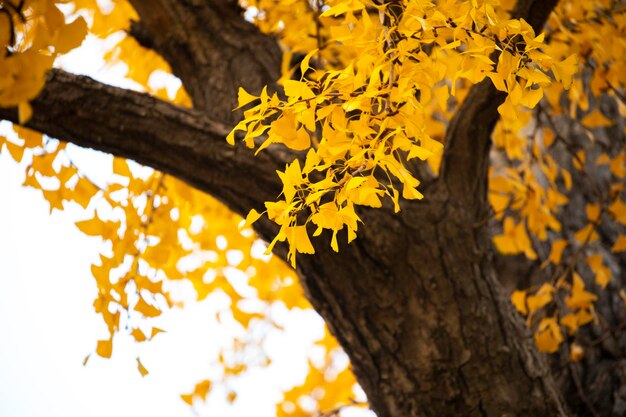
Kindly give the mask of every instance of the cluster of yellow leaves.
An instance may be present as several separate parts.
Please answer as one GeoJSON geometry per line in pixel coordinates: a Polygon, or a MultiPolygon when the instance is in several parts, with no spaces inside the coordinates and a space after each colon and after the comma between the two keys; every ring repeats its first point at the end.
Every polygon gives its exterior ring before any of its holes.
{"type": "MultiPolygon", "coordinates": [[[[422,198],[409,167],[412,159],[425,160],[437,170],[446,123],[471,86],[487,78],[506,96],[494,136],[496,147],[503,150],[507,161],[492,171],[489,198],[504,232],[494,237],[495,247],[504,254],[522,254],[558,271],[555,281],[513,294],[513,303],[536,329],[535,338],[540,350],[555,353],[566,339],[597,316],[592,304],[598,297],[587,290],[583,276],[591,276],[599,288],[608,286],[612,273],[602,253],[597,250],[598,226],[608,220],[620,231],[612,244],[613,252],[626,251],[626,207],[624,189],[626,154],[623,149],[591,157],[595,131],[615,124],[594,98],[603,94],[620,98],[618,112],[626,117],[623,95],[626,73],[626,12],[610,0],[587,2],[562,1],[551,16],[546,33],[537,35],[524,20],[509,20],[512,1],[403,0],[384,5],[368,0],[241,0],[247,14],[264,32],[279,36],[285,53],[283,95],[240,91],[239,104],[246,107],[245,117],[229,138],[232,144],[236,138],[259,150],[276,143],[302,153],[279,174],[284,184],[280,200],[266,203],[266,215],[282,227],[274,242],[288,240],[292,265],[298,253],[314,253],[310,235],[332,232],[331,246],[338,251],[337,234],[345,228],[348,242],[355,238],[359,221],[357,206],[380,207],[387,197],[399,211],[401,198],[422,198]],[[586,226],[565,236],[558,218],[572,188],[572,169],[582,172],[592,163],[604,167],[612,182],[607,197],[588,202],[586,226]],[[574,149],[569,165],[552,157],[548,151],[559,144],[569,145],[551,120],[561,113],[577,120],[590,138],[589,148],[574,149]],[[289,68],[292,55],[305,56],[297,68],[289,68]],[[571,105],[564,109],[561,105],[564,96],[571,105]],[[290,79],[296,69],[302,78],[290,79]],[[579,74],[592,71],[588,80],[579,74]]],[[[202,300],[217,291],[230,297],[232,318],[246,328],[259,318],[271,322],[267,306],[280,299],[289,307],[307,307],[292,271],[272,257],[269,263],[255,255],[256,236],[218,202],[161,173],[138,175],[123,159],[112,162],[115,181],[98,186],[81,174],[66,154],[64,145],[15,126],[18,135],[0,139],[0,149],[6,149],[16,161],[29,160],[25,184],[40,189],[53,211],[74,201],[92,214],[76,225],[85,233],[105,240],[99,262],[91,268],[100,292],[94,306],[106,322],[110,337],[97,342],[96,354],[111,357],[115,332],[128,332],[138,343],[152,339],[161,331],[149,321],[177,302],[168,290],[174,280],[189,280],[202,300]],[[231,272],[238,271],[256,291],[253,297],[231,283],[231,272]],[[263,301],[257,309],[245,306],[250,297],[263,301]]],[[[119,35],[136,15],[127,0],[112,0],[107,8],[95,0],[74,0],[69,12],[83,15],[68,24],[56,5],[62,0],[4,0],[0,8],[0,106],[19,106],[22,120],[29,116],[28,102],[39,92],[56,56],[78,46],[88,30],[100,37],[119,35]]],[[[288,392],[278,414],[311,415],[349,403],[355,379],[346,368],[333,381],[329,347],[324,365],[312,366],[304,385],[288,392]]],[[[149,83],[155,71],[169,72],[169,66],[157,55],[142,48],[130,37],[123,36],[105,58],[129,64],[128,76],[152,94],[183,105],[191,104],[182,87],[173,96],[149,83]]],[[[220,356],[226,375],[237,376],[248,366],[231,351],[220,356]]],[[[181,398],[188,403],[208,397],[212,382],[206,379],[181,398]]],[[[584,349],[573,342],[572,359],[581,359],[584,349]]],[[[246,350],[247,341],[238,341],[232,351],[246,350]]],[[[252,210],[245,225],[261,216],[252,210]]],[[[138,369],[144,375],[148,372],[138,359],[138,369]]]]}
{"type": "MultiPolygon", "coordinates": [[[[435,117],[434,107],[445,117],[451,97],[457,100],[457,84],[476,84],[488,76],[497,88],[508,94],[499,110],[504,119],[517,123],[516,106],[534,108],[543,96],[543,88],[553,84],[549,71],[568,88],[577,69],[574,54],[561,62],[545,53],[544,34],[537,36],[525,21],[504,19],[495,12],[496,1],[434,3],[427,1],[403,1],[380,5],[374,1],[330,1],[319,9],[318,19],[333,17],[326,21],[333,43],[340,45],[343,55],[351,58],[343,68],[320,70],[300,80],[283,80],[284,99],[263,90],[258,98],[240,89],[239,106],[250,106],[227,140],[234,144],[236,131],[244,131],[243,140],[250,148],[258,146],[258,152],[270,145],[278,143],[296,151],[308,151],[302,163],[297,159],[279,173],[284,186],[281,200],[266,203],[267,216],[282,227],[268,250],[278,241],[289,241],[289,259],[295,267],[296,253],[314,253],[309,234],[317,236],[327,229],[332,231],[331,247],[338,251],[337,233],[346,227],[348,243],[355,238],[359,220],[355,206],[381,207],[381,197],[390,197],[396,210],[400,209],[399,198],[418,199],[423,195],[416,189],[420,181],[412,175],[407,163],[414,157],[424,161],[441,153],[442,144],[429,135],[427,127],[435,117]],[[498,52],[498,63],[491,62],[492,52],[498,52]]],[[[312,49],[299,64],[301,75],[311,71],[310,62],[319,49],[312,49]]],[[[258,218],[260,214],[253,210],[247,219],[251,222],[258,218]]],[[[323,57],[317,55],[318,65],[324,64],[323,57]]]]}
{"type": "Polygon", "coordinates": [[[326,327],[325,335],[316,345],[324,349],[325,355],[321,361],[309,360],[309,371],[303,383],[285,392],[282,403],[277,406],[276,417],[314,417],[322,415],[339,415],[339,412],[348,407],[359,407],[366,406],[366,403],[356,401],[355,388],[357,384],[355,377],[345,362],[341,364],[341,360],[345,355],[326,327]]]}
{"type": "MultiPolygon", "coordinates": [[[[542,285],[533,295],[529,295],[527,291],[515,291],[512,296],[512,300],[518,311],[527,317],[529,324],[533,323],[537,324],[535,340],[539,350],[552,353],[557,351],[564,340],[562,329],[566,329],[567,334],[574,335],[580,327],[597,319],[593,304],[597,299],[596,295],[585,290],[585,285],[583,280],[577,272],[573,272],[571,276],[572,280],[571,284],[564,279],[560,279],[555,286],[547,283],[542,285]],[[559,306],[552,315],[539,314],[552,302],[559,306]]],[[[571,359],[580,359],[579,354],[571,359]]]]}
{"type": "MultiPolygon", "coordinates": [[[[554,353],[564,340],[562,329],[574,337],[579,327],[592,321],[595,295],[584,291],[583,275],[602,289],[609,285],[612,272],[602,251],[598,228],[604,224],[617,232],[609,248],[616,253],[626,251],[625,152],[617,146],[606,146],[598,135],[607,136],[618,143],[623,139],[612,137],[626,133],[615,130],[616,116],[608,117],[599,104],[608,97],[614,97],[619,115],[626,116],[626,105],[623,94],[626,78],[624,59],[626,55],[626,9],[612,1],[576,2],[562,1],[550,18],[547,29],[550,45],[541,49],[554,60],[563,60],[551,68],[552,74],[563,82],[542,85],[545,99],[532,114],[522,106],[511,103],[506,111],[501,107],[501,119],[494,133],[494,142],[506,158],[492,169],[490,177],[489,200],[497,218],[503,221],[502,233],[493,238],[496,248],[503,254],[522,254],[554,272],[554,282],[513,294],[513,302],[521,313],[528,316],[529,324],[536,326],[536,341],[541,350],[554,353]],[[573,194],[581,194],[573,185],[573,177],[590,175],[591,171],[611,180],[606,188],[595,190],[593,196],[585,195],[586,221],[581,229],[572,231],[564,230],[558,219],[573,194]],[[558,117],[567,118],[569,124],[579,124],[589,142],[573,144],[572,139],[559,131],[558,117]],[[551,151],[558,148],[561,155],[569,151],[571,160],[553,157],[551,151]],[[569,108],[563,106],[564,101],[570,103],[569,108]]],[[[584,353],[583,347],[575,342],[570,347],[572,359],[579,360],[584,353]]],[[[535,56],[540,68],[544,61],[535,56]]]]}
{"type": "Polygon", "coordinates": [[[28,102],[36,97],[44,85],[46,72],[51,68],[56,57],[66,53],[80,45],[87,34],[87,26],[83,17],[75,17],[69,24],[65,16],[58,7],[65,0],[5,0],[0,3],[0,106],[5,107],[18,106],[20,122],[24,122],[30,118],[32,110],[28,102]]]}
{"type": "MultiPolygon", "coordinates": [[[[261,322],[279,329],[270,314],[271,306],[278,302],[289,308],[310,308],[292,270],[276,258],[263,257],[259,241],[249,228],[242,227],[243,220],[212,198],[171,177],[144,169],[121,158],[113,158],[111,180],[106,183],[95,183],[81,173],[66,151],[66,145],[14,124],[15,135],[0,138],[0,151],[7,151],[15,161],[27,164],[25,185],[41,190],[52,210],[62,210],[73,202],[85,209],[86,219],[75,223],[84,234],[103,239],[102,253],[91,269],[99,291],[93,307],[103,317],[109,335],[96,343],[95,353],[104,358],[112,356],[116,334],[122,333],[141,343],[151,340],[163,330],[155,326],[156,320],[164,310],[183,303],[171,294],[177,280],[191,282],[199,301],[219,292],[230,300],[230,307],[217,312],[220,322],[236,323],[244,330],[230,346],[226,346],[220,357],[224,378],[236,376],[248,368],[246,349],[259,348],[259,342],[248,336],[255,325],[261,322]]],[[[158,55],[141,47],[129,37],[123,37],[106,56],[109,61],[123,61],[129,65],[128,76],[144,89],[161,98],[183,105],[191,105],[182,87],[172,96],[163,88],[155,89],[149,82],[152,75],[158,71],[169,73],[169,67],[158,55]]],[[[85,0],[74,2],[69,12],[84,15],[91,32],[104,38],[128,27],[130,19],[136,16],[127,1],[115,1],[112,8],[101,8],[96,1],[85,0]]],[[[199,384],[191,397],[205,399],[211,385],[199,384]]],[[[137,369],[144,377],[149,372],[138,358],[137,369]]],[[[261,358],[256,365],[265,367],[269,360],[261,358]]]]}
{"type": "MultiPolygon", "coordinates": [[[[114,335],[121,332],[131,337],[138,343],[149,341],[162,331],[153,324],[153,319],[161,315],[163,310],[182,303],[170,294],[175,281],[185,280],[193,285],[199,301],[219,292],[230,299],[230,307],[217,312],[219,320],[239,324],[244,330],[251,329],[255,322],[261,320],[274,327],[279,327],[268,314],[273,303],[280,302],[288,308],[309,308],[292,270],[276,258],[262,259],[258,249],[258,238],[248,229],[239,230],[243,220],[212,198],[173,178],[157,172],[137,176],[138,166],[131,168],[126,160],[114,157],[112,166],[113,180],[103,185],[96,185],[81,173],[68,156],[65,143],[45,138],[39,134],[15,125],[16,135],[0,138],[0,150],[5,149],[18,161],[27,163],[25,185],[41,190],[52,209],[64,210],[71,201],[83,207],[90,216],[75,225],[88,236],[99,237],[104,243],[99,259],[91,268],[99,292],[93,306],[102,317],[108,330],[108,338],[98,341],[95,352],[106,359],[112,355],[114,335]],[[243,287],[242,278],[248,283],[243,287]]],[[[244,354],[238,359],[222,359],[226,376],[237,375],[245,369],[244,354]]],[[[240,351],[247,349],[245,335],[229,350],[240,351]]],[[[138,370],[145,375],[148,370],[138,361],[138,370]]]]}
{"type": "MultiPolygon", "coordinates": [[[[618,98],[620,115],[626,116],[623,94],[626,74],[626,11],[618,3],[606,0],[586,2],[561,1],[549,20],[545,33],[537,36],[525,21],[509,20],[504,10],[510,10],[513,2],[436,2],[413,1],[393,2],[393,14],[372,2],[358,0],[305,2],[260,0],[241,3],[254,8],[254,21],[265,32],[278,34],[286,52],[306,54],[297,71],[304,78],[290,81],[294,68],[284,68],[285,99],[262,92],[259,97],[240,91],[240,106],[248,105],[244,121],[237,127],[247,145],[260,150],[274,142],[298,151],[307,151],[307,156],[288,165],[280,175],[284,185],[281,201],[266,203],[267,215],[282,226],[276,240],[288,240],[293,264],[297,252],[313,253],[309,237],[327,228],[333,231],[332,247],[337,249],[336,232],[347,227],[349,242],[355,235],[359,219],[353,208],[359,205],[379,206],[381,197],[390,196],[398,208],[398,192],[394,186],[407,184],[381,160],[390,155],[399,168],[406,168],[405,161],[417,155],[423,139],[441,141],[446,123],[470,86],[488,77],[497,89],[506,93],[506,101],[498,108],[501,117],[493,136],[496,147],[503,150],[506,160],[491,171],[489,199],[498,220],[502,221],[503,232],[493,238],[496,249],[505,254],[522,254],[546,267],[559,268],[558,278],[573,268],[571,264],[585,252],[581,266],[601,289],[610,283],[611,271],[594,245],[601,222],[607,220],[618,233],[611,247],[614,252],[626,251],[626,233],[624,229],[624,203],[625,151],[602,152],[593,163],[606,166],[612,182],[607,198],[587,203],[587,225],[566,236],[559,218],[573,188],[572,168],[584,172],[587,156],[597,145],[593,131],[615,125],[599,108],[599,100],[588,97],[607,95],[618,98]],[[590,139],[589,147],[572,151],[570,164],[549,154],[558,145],[572,146],[556,127],[553,118],[563,113],[580,122],[590,139]],[[564,95],[570,104],[569,110],[561,105],[564,95]],[[591,68],[589,81],[581,75],[591,68]],[[357,190],[367,192],[367,203],[362,196],[357,190]],[[404,157],[395,157],[404,150],[404,157]]],[[[540,322],[541,348],[546,351],[546,334],[559,341],[555,325],[564,322],[556,320],[540,322]]],[[[433,170],[438,168],[438,155],[424,154],[433,170]]],[[[253,210],[248,217],[250,223],[261,215],[253,210]]],[[[421,196],[410,188],[405,198],[421,196]]]]}

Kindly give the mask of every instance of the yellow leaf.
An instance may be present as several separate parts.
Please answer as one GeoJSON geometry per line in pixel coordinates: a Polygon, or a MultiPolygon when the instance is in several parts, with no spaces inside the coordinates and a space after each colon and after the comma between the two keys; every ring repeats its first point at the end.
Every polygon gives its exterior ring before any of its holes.
{"type": "Polygon", "coordinates": [[[566,190],[570,190],[572,186],[572,179],[571,175],[567,170],[563,169],[562,168],[561,173],[564,183],[566,190]]]}
{"type": "Polygon", "coordinates": [[[584,349],[579,345],[576,343],[572,343],[571,347],[570,348],[570,360],[574,362],[578,362],[579,361],[584,357],[585,353],[584,349]]]}
{"type": "Polygon", "coordinates": [[[253,101],[258,99],[258,97],[250,94],[247,92],[241,87],[239,87],[238,94],[238,107],[235,109],[238,109],[245,106],[253,101]]]}
{"type": "Polygon", "coordinates": [[[85,234],[91,236],[100,236],[103,234],[105,223],[98,217],[96,213],[94,213],[94,217],[92,219],[81,221],[75,223],[78,228],[85,234]]]}
{"type": "Polygon", "coordinates": [[[585,167],[584,167],[586,160],[586,154],[584,150],[579,150],[575,155],[572,160],[572,162],[575,168],[580,171],[584,171],[585,167]]]}
{"type": "Polygon", "coordinates": [[[308,234],[306,230],[306,226],[297,226],[293,227],[292,238],[298,252],[309,254],[314,254],[315,252],[310,240],[308,234]]]}
{"type": "Polygon", "coordinates": [[[552,294],[554,291],[554,287],[546,282],[534,295],[528,296],[526,300],[529,314],[533,314],[539,309],[546,305],[552,301],[552,294]]]}
{"type": "Polygon", "coordinates": [[[293,80],[286,80],[284,83],[285,94],[289,97],[295,98],[310,99],[314,98],[315,94],[313,92],[308,86],[306,82],[293,80]]]}
{"type": "Polygon", "coordinates": [[[202,400],[206,400],[206,397],[211,388],[211,381],[207,380],[204,380],[196,384],[193,394],[195,396],[199,396],[202,400]]]}
{"type": "Polygon", "coordinates": [[[135,341],[139,342],[143,342],[147,340],[147,338],[146,336],[140,329],[136,328],[132,330],[131,334],[135,340],[135,341]]]}
{"type": "Polygon", "coordinates": [[[573,76],[578,70],[578,59],[575,53],[564,60],[558,63],[553,64],[552,69],[553,72],[557,81],[561,81],[565,89],[568,90],[572,84],[573,76]]]}
{"type": "Polygon", "coordinates": [[[113,160],[113,173],[124,177],[132,177],[132,175],[126,159],[118,157],[114,157],[113,160]]]}
{"type": "Polygon", "coordinates": [[[587,263],[595,275],[595,282],[599,285],[604,289],[608,284],[611,279],[611,270],[603,264],[602,254],[595,254],[597,255],[590,256],[585,259],[587,263]]]}
{"type": "Polygon", "coordinates": [[[606,127],[611,126],[615,123],[608,119],[597,109],[596,109],[583,118],[581,122],[585,127],[589,128],[606,127]]]}
{"type": "Polygon", "coordinates": [[[160,333],[165,332],[164,330],[154,327],[151,332],[151,339],[155,337],[156,335],[160,333]]]}
{"type": "Polygon", "coordinates": [[[553,144],[556,137],[553,130],[545,129],[543,131],[543,143],[546,148],[548,148],[553,144]]]}
{"type": "Polygon", "coordinates": [[[488,73],[487,76],[491,79],[493,84],[497,90],[504,92],[508,92],[506,85],[505,86],[505,81],[502,75],[498,73],[488,73]]]}
{"type": "Polygon", "coordinates": [[[573,335],[578,329],[578,321],[576,315],[572,313],[570,313],[560,318],[560,323],[566,327],[567,329],[568,334],[573,335]]]}
{"type": "Polygon", "coordinates": [[[8,151],[12,158],[17,162],[21,162],[22,159],[24,154],[24,147],[15,144],[9,141],[6,141],[5,144],[8,151]]]}
{"type": "Polygon", "coordinates": [[[109,340],[100,340],[97,342],[96,353],[100,356],[104,358],[110,358],[112,353],[112,339],[107,339],[109,340]]]}
{"type": "Polygon", "coordinates": [[[338,247],[337,236],[337,230],[334,230],[333,233],[331,241],[331,248],[336,252],[338,252],[339,251],[338,247]]]}
{"type": "Polygon", "coordinates": [[[140,373],[142,377],[144,377],[149,373],[148,371],[141,362],[139,358],[136,358],[138,370],[140,373]]]}
{"type": "Polygon", "coordinates": [[[18,119],[20,124],[24,124],[28,121],[29,121],[32,116],[32,108],[28,102],[24,101],[18,104],[18,119]]]}
{"type": "Polygon", "coordinates": [[[613,253],[614,252],[619,252],[626,251],[626,235],[619,235],[614,244],[612,248],[613,253]]]}
{"type": "Polygon", "coordinates": [[[563,340],[563,336],[554,316],[549,318],[544,318],[540,323],[537,331],[535,335],[535,341],[539,351],[551,353],[556,352],[563,340]]]}
{"type": "Polygon", "coordinates": [[[525,300],[526,300],[526,291],[523,291],[515,290],[511,296],[511,300],[514,305],[519,312],[524,315],[527,315],[528,313],[525,300]]]}
{"type": "Polygon", "coordinates": [[[597,300],[597,296],[593,294],[586,291],[585,290],[584,282],[578,273],[574,272],[573,275],[573,280],[571,294],[570,296],[566,297],[565,301],[567,306],[572,310],[583,308],[588,308],[593,302],[597,300]]]}
{"type": "Polygon", "coordinates": [[[618,197],[609,207],[609,211],[617,222],[621,223],[622,225],[626,225],[626,204],[618,197]]]}
{"type": "Polygon", "coordinates": [[[239,228],[239,230],[241,230],[247,227],[248,227],[258,220],[261,216],[262,215],[255,210],[256,209],[251,209],[246,217],[245,221],[239,228]]]}
{"type": "Polygon", "coordinates": [[[141,313],[146,317],[155,317],[160,315],[161,311],[157,308],[153,306],[146,303],[142,297],[140,297],[135,306],[134,309],[135,310],[141,313]]]}
{"type": "Polygon", "coordinates": [[[99,189],[95,185],[85,178],[81,177],[74,188],[74,192],[72,196],[74,201],[84,208],[87,208],[92,198],[98,193],[99,189]]]}
{"type": "Polygon", "coordinates": [[[595,203],[596,204],[587,204],[586,207],[586,213],[590,223],[595,223],[599,220],[601,212],[601,208],[599,204],[595,203]]]}
{"type": "Polygon", "coordinates": [[[519,103],[531,109],[535,107],[543,97],[543,89],[539,88],[535,89],[523,89],[523,93],[519,103]]]}
{"type": "Polygon", "coordinates": [[[598,239],[598,235],[593,224],[589,224],[577,232],[576,232],[574,236],[576,240],[582,244],[588,243],[592,243],[598,239]]]}
{"type": "Polygon", "coordinates": [[[315,48],[308,53],[307,54],[303,59],[300,64],[300,71],[303,77],[309,69],[309,64],[311,57],[317,53],[319,49],[315,48]]]}
{"type": "Polygon", "coordinates": [[[82,43],[86,36],[88,31],[86,22],[83,17],[79,17],[72,22],[59,29],[58,40],[55,46],[55,50],[57,53],[64,54],[77,47],[82,43]]]}
{"type": "Polygon", "coordinates": [[[63,210],[63,201],[61,192],[57,190],[42,190],[43,196],[50,205],[50,213],[54,209],[63,210]]]}
{"type": "Polygon", "coordinates": [[[586,324],[592,322],[593,318],[592,314],[586,309],[580,309],[576,314],[576,319],[579,326],[582,326],[586,324]]]}
{"type": "Polygon", "coordinates": [[[567,247],[568,243],[565,239],[558,239],[553,242],[552,245],[550,254],[548,258],[549,261],[556,265],[560,264],[563,251],[567,247]]]}

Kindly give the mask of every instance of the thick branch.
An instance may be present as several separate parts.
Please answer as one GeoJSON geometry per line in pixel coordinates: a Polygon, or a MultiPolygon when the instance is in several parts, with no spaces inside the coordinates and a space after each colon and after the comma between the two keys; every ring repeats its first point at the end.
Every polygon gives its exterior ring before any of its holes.
{"type": "MultiPolygon", "coordinates": [[[[463,183],[476,174],[486,173],[486,157],[490,130],[498,112],[478,86],[466,101],[450,129],[443,180],[432,186],[427,203],[403,203],[402,218],[389,209],[364,210],[361,236],[349,246],[342,245],[340,256],[329,250],[327,234],[315,241],[316,256],[300,256],[298,273],[316,310],[324,317],[350,357],[354,370],[379,417],[543,415],[566,416],[566,411],[545,366],[499,288],[495,279],[484,229],[476,229],[476,206],[464,204],[463,193],[484,187],[486,176],[474,186],[463,183]],[[469,121],[488,123],[478,130],[469,121]],[[472,134],[480,133],[478,152],[472,134]],[[472,152],[483,158],[478,164],[472,158],[472,152]],[[458,187],[450,181],[460,175],[458,187]]],[[[281,188],[274,171],[290,157],[271,151],[254,158],[248,149],[227,146],[223,139],[228,127],[191,110],[183,109],[144,95],[105,86],[89,79],[53,72],[44,93],[34,103],[34,117],[29,126],[78,144],[128,157],[173,174],[222,200],[240,214],[278,196],[281,188]]],[[[187,14],[191,10],[219,10],[218,2],[183,0],[135,1],[146,26],[152,12],[155,24],[147,33],[163,32],[161,40],[173,55],[178,46],[183,57],[194,50],[194,31],[198,31],[198,48],[222,46],[200,25],[201,19],[187,14]],[[167,18],[177,23],[169,28],[167,18]],[[146,3],[142,12],[138,3],[146,3]]],[[[224,101],[223,88],[210,95],[211,89],[192,94],[199,109],[210,110],[206,100],[224,101]]],[[[225,68],[208,65],[194,81],[193,67],[174,69],[181,77],[184,69],[200,90],[202,80],[225,68]]],[[[0,110],[0,117],[16,120],[15,111],[0,110]]],[[[260,225],[263,237],[271,237],[271,228],[260,225]]],[[[484,205],[483,192],[473,202],[484,205]]]]}
{"type": "MultiPolygon", "coordinates": [[[[504,101],[505,94],[496,90],[489,78],[471,88],[468,95],[452,120],[446,133],[446,144],[441,171],[441,177],[454,197],[469,204],[485,201],[487,170],[492,131],[499,117],[497,110],[498,106],[504,101]]],[[[536,32],[541,31],[550,13],[557,4],[558,0],[519,0],[512,14],[513,18],[523,19],[530,23],[536,32]]]]}
{"type": "MultiPolygon", "coordinates": [[[[218,198],[239,214],[245,214],[252,207],[262,207],[264,201],[275,199],[281,190],[275,169],[283,169],[288,156],[276,152],[264,152],[255,158],[251,151],[240,145],[235,147],[228,145],[224,139],[230,130],[224,123],[213,120],[194,110],[176,106],[147,95],[102,84],[87,77],[70,74],[57,70],[50,73],[44,90],[32,103],[34,114],[27,126],[53,137],[60,138],[76,144],[128,158],[171,174],[218,198]]],[[[0,108],[0,118],[17,122],[17,110],[0,108]]]]}
{"type": "Polygon", "coordinates": [[[273,85],[280,75],[281,53],[276,40],[260,33],[256,27],[243,18],[241,9],[231,0],[131,0],[140,17],[140,21],[133,24],[131,32],[143,45],[155,50],[166,59],[189,93],[196,109],[204,110],[213,117],[232,125],[240,114],[231,112],[237,105],[237,89],[242,87],[251,92],[258,92],[266,85],[273,85]]]}

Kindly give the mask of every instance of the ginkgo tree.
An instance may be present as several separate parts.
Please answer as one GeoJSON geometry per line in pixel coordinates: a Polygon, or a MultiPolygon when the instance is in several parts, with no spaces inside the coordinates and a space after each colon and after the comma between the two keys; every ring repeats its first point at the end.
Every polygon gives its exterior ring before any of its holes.
{"type": "MultiPolygon", "coordinates": [[[[229,297],[231,317],[248,330],[261,320],[271,324],[271,305],[282,302],[288,309],[313,307],[325,320],[331,333],[319,342],[327,354],[323,365],[311,363],[305,383],[285,393],[277,415],[329,415],[353,404],[356,382],[365,390],[370,407],[380,416],[527,416],[623,416],[625,409],[626,308],[626,180],[626,6],[622,1],[456,0],[107,0],[4,0],[0,2],[0,117],[13,122],[14,134],[1,137],[2,151],[27,164],[25,185],[39,189],[54,211],[76,203],[87,211],[78,229],[105,242],[91,270],[99,290],[94,306],[107,325],[110,337],[97,342],[94,353],[109,358],[117,334],[145,343],[160,333],[150,320],[180,303],[168,289],[179,280],[191,281],[200,301],[218,290],[229,297]],[[56,57],[80,45],[87,35],[120,40],[105,54],[110,62],[124,62],[141,92],[116,88],[53,68],[56,57]],[[114,178],[104,186],[92,182],[67,155],[64,141],[114,154],[114,178]],[[175,94],[155,85],[155,73],[175,75],[183,83],[175,94]],[[350,358],[350,368],[337,369],[333,360],[340,346],[350,358]],[[254,295],[233,286],[233,270],[245,278],[254,295]],[[142,176],[125,157],[155,169],[142,176]]],[[[241,353],[252,341],[241,340],[220,356],[225,378],[235,377],[251,366],[241,353]]],[[[206,379],[181,398],[189,404],[206,399],[215,381],[206,379]]]]}

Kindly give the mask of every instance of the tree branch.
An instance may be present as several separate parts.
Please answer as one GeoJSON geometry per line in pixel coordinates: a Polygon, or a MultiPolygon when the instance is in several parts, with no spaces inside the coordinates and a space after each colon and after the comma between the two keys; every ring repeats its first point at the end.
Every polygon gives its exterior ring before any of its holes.
{"type": "MultiPolygon", "coordinates": [[[[216,197],[236,212],[245,215],[249,209],[263,207],[263,201],[274,200],[281,190],[280,182],[275,171],[284,168],[284,164],[293,157],[279,149],[272,149],[254,157],[251,151],[241,144],[233,147],[226,143],[225,138],[230,128],[222,122],[218,122],[195,110],[179,107],[144,94],[102,84],[89,78],[56,70],[49,73],[45,89],[32,103],[34,111],[33,116],[26,126],[56,138],[60,138],[76,144],[128,158],[171,174],[216,197]]],[[[17,110],[0,108],[0,118],[17,123],[17,110]]],[[[267,223],[266,231],[260,231],[267,240],[274,232],[273,227],[267,223]]]]}
{"type": "MultiPolygon", "coordinates": [[[[451,195],[457,199],[473,206],[478,202],[480,207],[486,200],[486,182],[492,131],[499,117],[497,108],[505,100],[505,94],[497,90],[489,79],[485,79],[480,83],[472,87],[468,95],[448,126],[440,177],[447,186],[451,195]]],[[[557,4],[558,0],[519,0],[512,14],[513,18],[526,20],[533,28],[537,32],[541,31],[550,13],[557,4]]],[[[497,55],[493,60],[497,62],[497,55]]]]}
{"type": "Polygon", "coordinates": [[[244,19],[240,8],[231,0],[202,1],[198,0],[130,0],[140,17],[140,21],[132,24],[130,32],[141,44],[161,54],[170,65],[189,93],[196,109],[204,110],[213,117],[233,125],[241,115],[231,110],[237,106],[237,91],[240,86],[256,94],[266,85],[273,85],[280,75],[281,53],[276,40],[260,33],[256,27],[244,19]]]}

